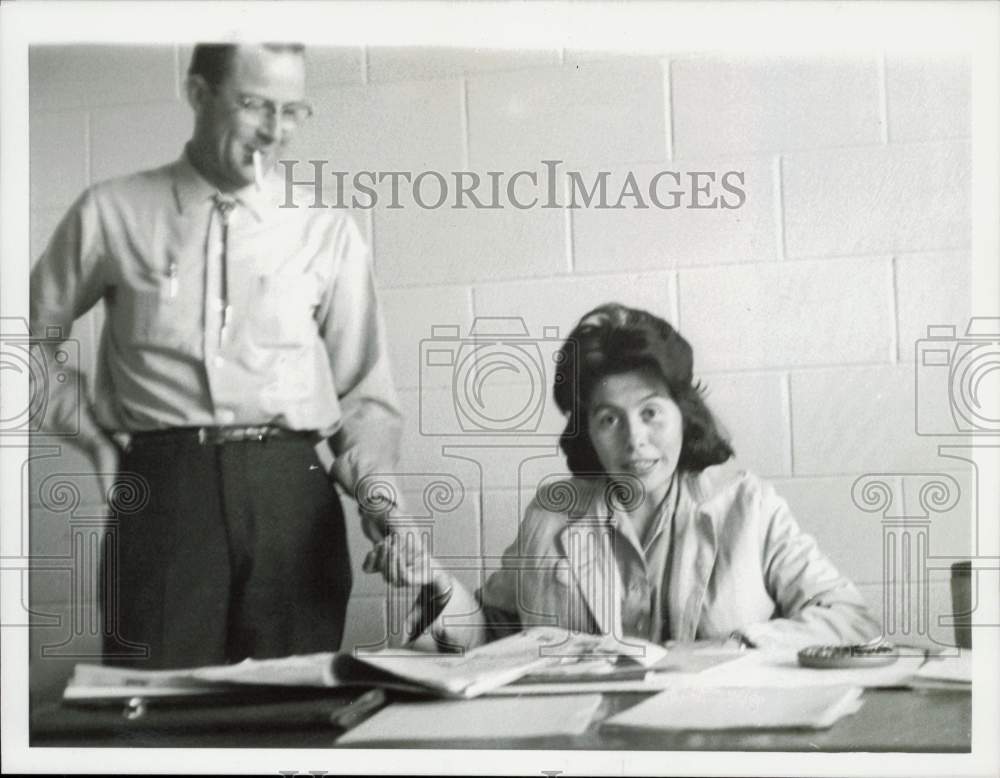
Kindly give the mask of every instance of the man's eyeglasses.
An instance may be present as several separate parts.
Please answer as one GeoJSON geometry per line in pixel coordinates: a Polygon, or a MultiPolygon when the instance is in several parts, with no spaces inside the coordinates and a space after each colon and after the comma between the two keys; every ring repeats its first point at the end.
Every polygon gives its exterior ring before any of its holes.
{"type": "Polygon", "coordinates": [[[308,102],[295,102],[282,105],[279,112],[279,106],[274,102],[265,98],[246,94],[237,95],[236,102],[241,117],[256,126],[268,122],[275,116],[279,114],[280,122],[286,129],[293,129],[310,118],[313,114],[313,107],[308,102]]]}

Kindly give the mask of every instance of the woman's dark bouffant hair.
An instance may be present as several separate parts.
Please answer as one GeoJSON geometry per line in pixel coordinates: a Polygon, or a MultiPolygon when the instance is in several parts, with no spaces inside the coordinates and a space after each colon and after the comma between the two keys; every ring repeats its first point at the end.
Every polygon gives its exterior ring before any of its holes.
{"type": "Polygon", "coordinates": [[[693,380],[693,355],[690,345],[669,323],[648,312],[613,303],[600,306],[585,315],[570,334],[560,350],[553,396],[559,408],[569,419],[559,442],[573,475],[595,475],[603,470],[588,434],[587,410],[593,389],[604,377],[637,370],[651,369],[662,379],[681,412],[683,423],[683,437],[677,470],[699,472],[708,466],[724,462],[733,456],[733,448],[720,432],[717,423],[703,399],[701,385],[693,380]]]}

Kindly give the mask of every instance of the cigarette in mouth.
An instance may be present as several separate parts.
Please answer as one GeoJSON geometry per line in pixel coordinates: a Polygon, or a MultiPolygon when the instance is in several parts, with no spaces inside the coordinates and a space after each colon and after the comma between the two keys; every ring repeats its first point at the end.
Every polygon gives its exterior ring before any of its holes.
{"type": "Polygon", "coordinates": [[[260,150],[253,150],[252,157],[255,184],[258,191],[262,191],[264,176],[260,150]]]}

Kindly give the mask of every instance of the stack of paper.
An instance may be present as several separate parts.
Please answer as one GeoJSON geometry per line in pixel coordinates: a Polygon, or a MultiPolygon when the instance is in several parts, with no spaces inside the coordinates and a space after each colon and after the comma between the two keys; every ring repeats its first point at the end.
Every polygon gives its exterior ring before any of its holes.
{"type": "MultiPolygon", "coordinates": [[[[403,649],[334,654],[329,652],[260,660],[248,659],[236,664],[174,670],[154,671],[115,668],[96,665],[78,665],[64,692],[65,701],[93,701],[124,697],[213,694],[240,686],[319,687],[371,686],[424,692],[445,697],[471,698],[509,683],[530,672],[545,667],[570,667],[609,663],[618,659],[623,648],[598,635],[567,635],[566,630],[538,626],[459,654],[436,654],[403,649]]],[[[662,647],[648,644],[625,647],[632,652],[626,660],[640,670],[661,660],[667,652],[662,647]]]]}
{"type": "Polygon", "coordinates": [[[600,694],[585,695],[532,697],[520,699],[508,698],[482,698],[473,700],[400,703],[391,705],[360,724],[337,740],[337,744],[372,743],[391,741],[415,741],[542,737],[557,735],[576,735],[585,732],[601,700],[600,694]]]}
{"type": "Polygon", "coordinates": [[[842,717],[858,710],[862,705],[860,687],[825,686],[792,688],[699,688],[681,687],[664,691],[606,721],[604,726],[659,730],[704,730],[782,728],[827,728],[842,717]]]}

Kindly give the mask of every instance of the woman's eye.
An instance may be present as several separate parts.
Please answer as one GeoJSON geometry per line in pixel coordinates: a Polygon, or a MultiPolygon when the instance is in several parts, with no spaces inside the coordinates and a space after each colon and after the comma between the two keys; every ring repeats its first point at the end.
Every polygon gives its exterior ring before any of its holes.
{"type": "Polygon", "coordinates": [[[615,425],[617,420],[615,416],[608,414],[604,414],[606,415],[599,416],[597,420],[598,427],[603,428],[609,428],[615,425]]]}
{"type": "Polygon", "coordinates": [[[642,414],[644,419],[648,420],[652,420],[656,418],[660,415],[660,409],[654,406],[651,406],[644,409],[642,414]]]}

